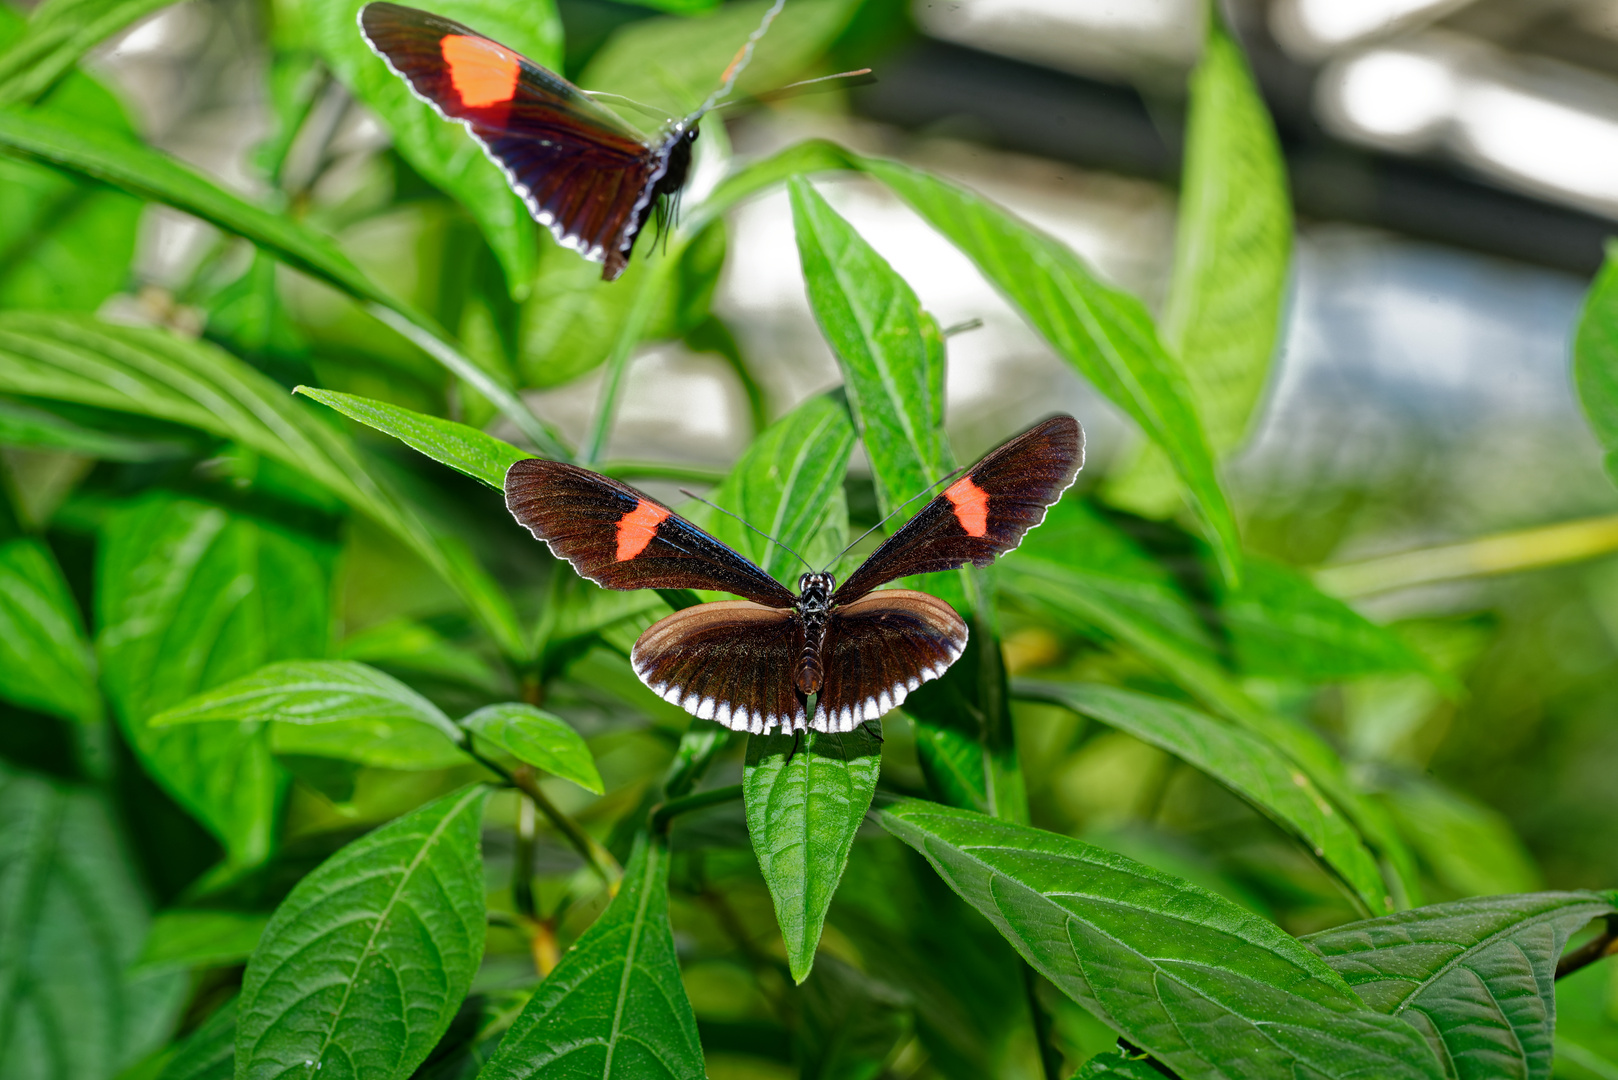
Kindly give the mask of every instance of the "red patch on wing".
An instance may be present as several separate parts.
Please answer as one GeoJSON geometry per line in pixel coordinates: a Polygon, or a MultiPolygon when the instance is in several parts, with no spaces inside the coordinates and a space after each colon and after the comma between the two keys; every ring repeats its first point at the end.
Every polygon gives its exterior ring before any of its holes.
{"type": "Polygon", "coordinates": [[[988,504],[988,493],[974,483],[970,476],[965,476],[952,485],[943,493],[953,506],[955,515],[960,525],[967,534],[974,537],[983,537],[987,532],[988,504]]]}
{"type": "Polygon", "coordinates": [[[634,509],[624,515],[617,524],[616,560],[621,562],[634,558],[644,550],[655,536],[657,526],[671,515],[669,511],[643,498],[634,509]]]}
{"type": "Polygon", "coordinates": [[[448,68],[452,84],[465,108],[485,108],[509,103],[513,98],[520,74],[520,64],[516,55],[486,39],[459,35],[447,35],[441,40],[440,49],[448,68]]]}

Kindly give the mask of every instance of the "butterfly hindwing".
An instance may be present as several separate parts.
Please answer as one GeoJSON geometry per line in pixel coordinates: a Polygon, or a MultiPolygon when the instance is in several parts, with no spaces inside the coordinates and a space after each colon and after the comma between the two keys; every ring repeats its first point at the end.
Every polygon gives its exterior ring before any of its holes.
{"type": "Polygon", "coordinates": [[[677,143],[649,144],[617,116],[564,79],[494,41],[452,20],[390,2],[368,3],[360,12],[360,27],[367,42],[407,84],[445,118],[462,122],[504,173],[535,219],[552,230],[559,243],[605,265],[603,276],[611,280],[621,273],[635,238],[671,165],[671,148],[687,155],[674,162],[682,171],[690,149],[677,143]]]}
{"type": "Polygon", "coordinates": [[[825,674],[811,726],[820,731],[848,731],[899,706],[922,683],[940,677],[965,649],[969,632],[964,621],[946,602],[921,592],[902,589],[880,590],[832,610],[821,658],[825,674]]]}
{"type": "Polygon", "coordinates": [[[1047,508],[1074,482],[1083,460],[1083,434],[1076,420],[1068,416],[1056,416],[1033,427],[988,454],[883,543],[836,591],[834,604],[845,605],[885,583],[909,575],[952,569],[969,563],[983,567],[1019,544],[1026,531],[1043,521],[1047,508]]]}
{"type": "Polygon", "coordinates": [[[773,608],[791,609],[795,599],[792,593],[751,562],[653,499],[615,480],[566,463],[527,458],[512,465],[505,478],[506,505],[514,517],[585,578],[611,589],[706,589],[731,593],[773,608]]]}
{"type": "Polygon", "coordinates": [[[805,728],[805,704],[794,688],[789,672],[803,650],[803,626],[793,612],[742,601],[722,601],[697,605],[667,616],[644,632],[633,647],[630,660],[637,675],[654,692],[693,715],[738,730],[764,734],[778,726],[784,730],[805,728]]]}

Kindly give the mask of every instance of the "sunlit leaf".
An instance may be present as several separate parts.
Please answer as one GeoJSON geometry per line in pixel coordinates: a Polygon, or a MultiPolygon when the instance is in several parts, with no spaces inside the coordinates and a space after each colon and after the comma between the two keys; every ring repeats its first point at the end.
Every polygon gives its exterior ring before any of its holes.
{"type": "Polygon", "coordinates": [[[1307,849],[1333,871],[1371,912],[1384,913],[1391,907],[1378,866],[1355,830],[1297,767],[1273,747],[1248,732],[1168,700],[1101,685],[1038,683],[1018,683],[1018,694],[1056,701],[1171,753],[1231,789],[1304,843],[1307,849]]]}
{"type": "Polygon", "coordinates": [[[349,844],[300,881],[275,912],[246,970],[237,1007],[236,1076],[255,1080],[344,1074],[381,1080],[403,1080],[427,1057],[455,1014],[482,959],[485,931],[484,885],[479,833],[486,789],[476,786],[448,794],[349,844]]]}
{"type": "Polygon", "coordinates": [[[592,754],[581,736],[565,720],[530,705],[510,702],[487,706],[462,719],[461,726],[528,765],[571,781],[596,794],[601,794],[604,788],[592,754]]]}
{"type": "Polygon", "coordinates": [[[166,1038],[187,993],[185,976],[176,973],[130,978],[124,970],[140,950],[149,916],[141,884],[101,795],[0,766],[0,951],[0,1076],[29,1080],[63,1077],[107,1078],[166,1038]]]}
{"type": "Polygon", "coordinates": [[[480,1080],[528,1080],[537,1076],[592,1077],[601,1080],[703,1080],[705,1070],[693,1012],[681,982],[669,920],[668,881],[669,855],[664,841],[639,837],[615,899],[565,955],[511,1026],[494,1057],[478,1075],[480,1080]]]}
{"type": "Polygon", "coordinates": [[[1615,914],[1610,898],[1591,893],[1566,892],[1482,897],[1431,906],[1340,927],[1305,938],[1372,1008],[1406,1020],[1419,1029],[1456,1080],[1547,1079],[1551,1074],[1555,1008],[1554,983],[1556,965],[1570,936],[1594,919],[1615,914]]]}
{"type": "Polygon", "coordinates": [[[989,919],[1026,960],[1070,997],[1186,1080],[1235,1076],[1383,1077],[1440,1080],[1445,1074],[1413,1026],[1368,1010],[1336,973],[1280,928],[1212,893],[1080,841],[973,813],[905,799],[881,811],[883,825],[923,854],[951,887],[989,919]]]}
{"type": "Polygon", "coordinates": [[[1586,297],[1573,342],[1573,373],[1581,404],[1598,441],[1607,453],[1606,464],[1609,475],[1618,483],[1618,246],[1608,245],[1606,262],[1586,297]]]}
{"type": "Polygon", "coordinates": [[[21,538],[0,544],[0,697],[90,725],[101,718],[101,702],[91,664],[90,650],[75,602],[48,547],[35,539],[21,538]]]}
{"type": "Polygon", "coordinates": [[[202,502],[154,493],[111,515],[103,526],[97,571],[97,645],[104,685],[125,734],[149,774],[221,839],[234,863],[251,866],[268,855],[286,778],[272,759],[260,723],[246,722],[187,729],[160,730],[149,726],[152,715],[200,691],[244,675],[275,659],[322,655],[327,644],[328,555],[306,541],[202,502]]]}
{"type": "Polygon", "coordinates": [[[508,601],[476,564],[461,559],[410,510],[375,481],[349,442],[261,373],[214,346],[155,329],[110,326],[84,317],[0,313],[0,391],[84,404],[169,421],[231,439],[302,472],[401,539],[458,590],[507,654],[521,656],[527,648],[508,601]]]}
{"type": "Polygon", "coordinates": [[[755,855],[773,900],[792,975],[800,983],[810,975],[828,907],[846,866],[853,841],[872,799],[880,769],[880,743],[863,725],[850,732],[750,735],[743,780],[746,815],[755,855]]]}
{"type": "Polygon", "coordinates": [[[499,490],[503,490],[505,472],[517,461],[532,456],[503,441],[467,425],[407,409],[390,403],[335,391],[300,385],[295,392],[311,398],[366,426],[393,436],[423,454],[499,490]]]}

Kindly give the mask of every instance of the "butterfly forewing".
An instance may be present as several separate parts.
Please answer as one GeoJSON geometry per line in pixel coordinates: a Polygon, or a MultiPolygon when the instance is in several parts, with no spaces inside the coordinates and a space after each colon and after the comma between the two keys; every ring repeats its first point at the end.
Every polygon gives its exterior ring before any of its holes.
{"type": "Polygon", "coordinates": [[[703,589],[729,592],[774,608],[791,609],[795,599],[792,593],[748,560],[654,500],[624,484],[570,464],[528,458],[513,464],[506,474],[505,493],[509,512],[559,557],[568,560],[580,575],[611,589],[703,589]]]}
{"type": "Polygon", "coordinates": [[[792,612],[743,601],[722,601],[698,605],[675,613],[659,621],[642,634],[631,652],[631,663],[640,680],[666,700],[703,719],[712,719],[731,729],[756,733],[805,728],[805,707],[788,674],[803,648],[803,625],[792,612]]]}
{"type": "Polygon", "coordinates": [[[464,25],[415,9],[378,1],[360,11],[360,25],[367,42],[410,87],[447,119],[463,122],[507,177],[536,220],[550,228],[560,243],[605,264],[603,276],[611,280],[621,273],[642,223],[670,164],[670,143],[649,144],[613,113],[561,77],[464,25]]]}
{"type": "Polygon", "coordinates": [[[811,726],[820,731],[851,731],[858,724],[875,719],[899,705],[924,682],[940,677],[964,650],[968,637],[967,625],[947,603],[924,593],[894,588],[874,593],[832,610],[822,654],[824,677],[811,726]]]}
{"type": "Polygon", "coordinates": [[[886,540],[837,590],[833,603],[843,606],[887,582],[910,575],[951,569],[971,563],[982,567],[1018,545],[1028,529],[1042,522],[1046,511],[1075,480],[1083,459],[1083,432],[1072,417],[1060,416],[1044,421],[992,451],[924,507],[905,526],[886,540]]]}

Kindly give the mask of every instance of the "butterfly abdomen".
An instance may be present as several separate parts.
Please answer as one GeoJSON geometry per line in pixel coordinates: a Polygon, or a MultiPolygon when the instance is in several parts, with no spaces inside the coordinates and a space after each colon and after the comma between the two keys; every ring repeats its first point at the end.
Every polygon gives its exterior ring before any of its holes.
{"type": "Polygon", "coordinates": [[[831,597],[835,582],[831,574],[811,573],[800,577],[800,595],[797,601],[797,613],[803,624],[803,650],[794,671],[794,683],[800,693],[806,695],[820,693],[824,680],[824,670],[821,655],[830,615],[831,597]]]}

